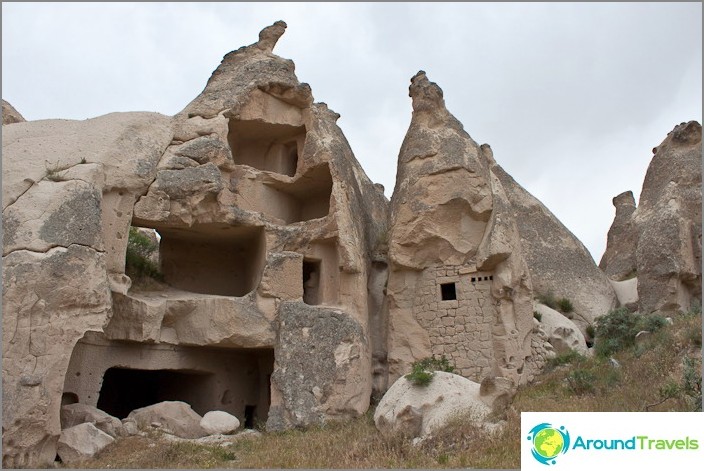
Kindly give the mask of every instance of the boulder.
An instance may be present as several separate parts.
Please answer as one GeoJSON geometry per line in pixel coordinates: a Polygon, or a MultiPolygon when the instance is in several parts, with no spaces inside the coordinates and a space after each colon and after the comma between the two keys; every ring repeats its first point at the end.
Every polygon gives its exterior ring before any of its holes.
{"type": "Polygon", "coordinates": [[[136,423],[133,418],[127,419],[127,418],[122,420],[122,426],[124,435],[129,436],[133,436],[139,434],[139,429],[136,423]]]}
{"type": "Polygon", "coordinates": [[[114,442],[114,438],[100,430],[96,426],[91,423],[84,423],[62,430],[58,443],[57,453],[64,465],[69,465],[87,459],[91,458],[111,443],[114,442]]]}
{"type": "Polygon", "coordinates": [[[221,434],[230,434],[239,428],[240,424],[239,420],[235,416],[223,411],[208,411],[203,417],[200,422],[200,426],[210,435],[221,434]]]}
{"type": "Polygon", "coordinates": [[[333,410],[345,415],[361,415],[368,407],[371,390],[369,361],[363,361],[368,350],[363,328],[358,321],[342,310],[324,306],[310,306],[297,302],[283,302],[279,311],[278,349],[276,355],[276,367],[271,379],[271,388],[280,396],[280,404],[272,403],[266,425],[267,430],[275,431],[324,423],[326,414],[333,410]]]}
{"type": "Polygon", "coordinates": [[[115,438],[124,434],[122,423],[118,418],[114,417],[95,407],[86,404],[76,403],[62,406],[60,416],[62,429],[66,429],[84,423],[91,423],[102,431],[115,438]]]}
{"type": "Polygon", "coordinates": [[[583,355],[587,354],[588,349],[585,338],[580,329],[569,319],[562,314],[542,304],[536,303],[535,309],[541,316],[540,323],[541,327],[548,337],[548,341],[553,347],[557,354],[566,353],[571,349],[583,355]]]}
{"type": "Polygon", "coordinates": [[[158,423],[160,428],[167,432],[182,438],[200,438],[209,434],[200,425],[202,417],[194,411],[189,404],[179,401],[165,401],[135,410],[130,413],[128,418],[133,419],[139,428],[143,430],[147,430],[151,428],[153,423],[158,423]]]}
{"type": "Polygon", "coordinates": [[[482,424],[493,409],[482,400],[479,384],[455,374],[436,371],[430,384],[423,386],[415,385],[404,376],[398,379],[386,393],[378,405],[374,415],[374,421],[378,430],[385,435],[401,434],[410,438],[424,438],[446,425],[448,421],[456,417],[465,416],[477,424],[482,424]]]}

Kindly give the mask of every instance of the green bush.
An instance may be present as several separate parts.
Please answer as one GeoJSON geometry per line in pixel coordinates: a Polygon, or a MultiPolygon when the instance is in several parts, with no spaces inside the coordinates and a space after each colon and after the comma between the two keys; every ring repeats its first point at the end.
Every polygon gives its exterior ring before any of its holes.
{"type": "Polygon", "coordinates": [[[573,312],[574,308],[570,300],[566,298],[556,298],[552,292],[548,292],[547,294],[538,294],[537,299],[540,303],[546,306],[563,314],[567,314],[573,312]]]}
{"type": "Polygon", "coordinates": [[[644,315],[635,314],[630,312],[625,308],[621,308],[610,311],[607,315],[596,318],[596,326],[594,330],[596,340],[595,351],[597,355],[604,357],[633,346],[635,343],[635,337],[638,332],[643,331],[654,332],[667,325],[667,321],[662,316],[654,314],[644,315]]]}
{"type": "Polygon", "coordinates": [[[158,267],[150,258],[158,249],[158,245],[145,235],[140,233],[136,227],[130,227],[126,254],[125,271],[127,275],[134,279],[152,278],[161,281],[163,280],[163,276],[158,267]]]}
{"type": "Polygon", "coordinates": [[[536,311],[534,311],[533,316],[536,319],[540,322],[542,321],[542,314],[540,312],[536,311]]]}
{"type": "Polygon", "coordinates": [[[405,377],[414,384],[420,386],[428,385],[432,380],[435,371],[441,371],[451,373],[455,373],[455,368],[444,355],[437,359],[433,354],[433,356],[417,361],[412,364],[412,371],[408,374],[405,377]]]}
{"type": "Polygon", "coordinates": [[[552,292],[548,292],[547,294],[538,294],[537,299],[540,303],[552,309],[557,310],[557,300],[552,292]]]}
{"type": "Polygon", "coordinates": [[[578,368],[570,372],[566,379],[570,390],[575,394],[580,395],[594,392],[595,388],[594,384],[597,378],[593,372],[585,369],[578,368]]]}
{"type": "Polygon", "coordinates": [[[578,363],[582,361],[586,360],[586,357],[574,350],[569,350],[555,357],[548,360],[548,367],[555,367],[566,364],[574,363],[578,363]]]}
{"type": "Polygon", "coordinates": [[[557,305],[558,309],[561,313],[565,314],[573,312],[574,309],[572,304],[570,300],[566,298],[561,298],[557,300],[557,305]]]}

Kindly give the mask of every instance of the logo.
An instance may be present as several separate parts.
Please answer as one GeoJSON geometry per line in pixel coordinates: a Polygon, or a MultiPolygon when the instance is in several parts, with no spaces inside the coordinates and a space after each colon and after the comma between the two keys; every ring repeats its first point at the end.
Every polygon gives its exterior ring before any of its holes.
{"type": "Polygon", "coordinates": [[[554,428],[550,423],[541,423],[531,429],[527,438],[532,444],[531,454],[540,463],[545,465],[556,464],[556,459],[559,455],[567,452],[570,445],[570,436],[563,425],[558,428],[554,428]]]}

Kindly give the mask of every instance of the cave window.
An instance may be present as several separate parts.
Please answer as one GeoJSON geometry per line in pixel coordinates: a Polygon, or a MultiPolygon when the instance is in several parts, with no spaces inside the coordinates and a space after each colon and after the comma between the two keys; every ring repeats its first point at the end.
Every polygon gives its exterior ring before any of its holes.
{"type": "Polygon", "coordinates": [[[320,304],[320,292],[321,264],[320,260],[303,260],[303,275],[302,279],[303,285],[303,302],[310,305],[315,305],[320,304]]]}
{"type": "Polygon", "coordinates": [[[238,165],[246,165],[261,170],[293,177],[296,173],[299,155],[298,148],[298,142],[303,142],[305,138],[305,127],[270,123],[259,121],[230,119],[229,124],[228,142],[231,149],[234,163],[238,165]]]}
{"type": "Polygon", "coordinates": [[[444,283],[440,285],[441,296],[441,300],[445,301],[450,300],[457,300],[456,291],[456,283],[444,283]]]}
{"type": "Polygon", "coordinates": [[[67,405],[78,403],[79,401],[78,395],[74,393],[68,392],[66,392],[62,394],[61,403],[62,406],[67,405]]]}

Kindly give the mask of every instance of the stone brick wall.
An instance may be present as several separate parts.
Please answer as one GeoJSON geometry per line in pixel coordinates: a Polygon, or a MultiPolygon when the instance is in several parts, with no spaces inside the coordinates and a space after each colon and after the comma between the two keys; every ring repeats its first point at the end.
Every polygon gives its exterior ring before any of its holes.
{"type": "MultiPolygon", "coordinates": [[[[477,382],[490,373],[493,360],[492,326],[495,322],[495,309],[489,292],[494,275],[488,272],[477,272],[475,267],[470,265],[454,266],[431,267],[424,270],[414,298],[413,309],[414,316],[421,326],[429,332],[432,352],[435,356],[445,355],[456,367],[458,373],[477,382]],[[454,284],[454,299],[443,299],[442,284],[454,284]]],[[[445,293],[445,298],[453,298],[451,286],[445,293]]]]}

